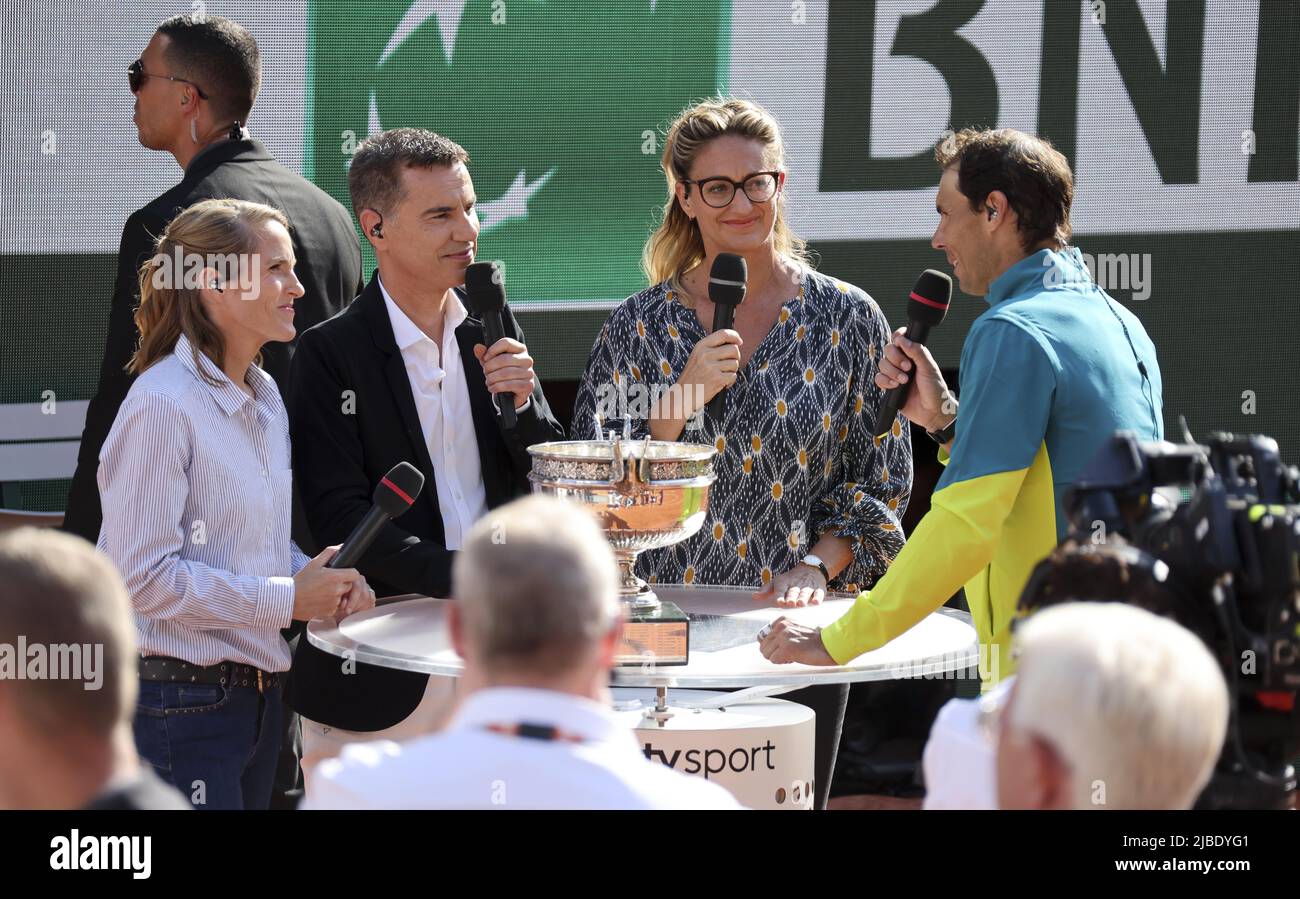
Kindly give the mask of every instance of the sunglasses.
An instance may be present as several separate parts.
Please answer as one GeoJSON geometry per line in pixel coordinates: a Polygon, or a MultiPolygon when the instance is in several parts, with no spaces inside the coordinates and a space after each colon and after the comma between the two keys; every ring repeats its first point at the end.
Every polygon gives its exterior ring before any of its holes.
{"type": "Polygon", "coordinates": [[[137,59],[127,68],[128,83],[132,94],[138,93],[143,85],[145,79],[151,77],[164,78],[168,80],[187,84],[194,88],[202,99],[207,100],[209,96],[195,83],[188,80],[171,76],[149,73],[144,72],[142,59],[137,59]]]}

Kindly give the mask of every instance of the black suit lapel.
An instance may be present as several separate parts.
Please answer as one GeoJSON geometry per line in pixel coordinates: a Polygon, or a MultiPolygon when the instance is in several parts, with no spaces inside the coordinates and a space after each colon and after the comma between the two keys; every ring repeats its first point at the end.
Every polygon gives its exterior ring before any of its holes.
{"type": "Polygon", "coordinates": [[[384,366],[384,373],[398,409],[402,426],[415,453],[415,463],[425,475],[424,497],[432,502],[435,513],[440,514],[437,505],[436,477],[414,401],[408,375],[400,352],[394,352],[387,360],[384,366]]]}
{"type": "Polygon", "coordinates": [[[436,476],[421,425],[403,358],[396,345],[391,323],[376,273],[356,301],[370,328],[376,347],[385,358],[383,362],[384,375],[399,413],[401,429],[405,432],[414,454],[414,462],[426,478],[421,498],[428,501],[437,521],[441,520],[437,499],[436,476]]]}
{"type": "Polygon", "coordinates": [[[455,331],[465,373],[487,504],[492,509],[514,496],[512,472],[501,469],[504,453],[497,451],[503,448],[495,405],[491,394],[487,388],[483,369],[474,352],[474,347],[485,340],[482,324],[476,319],[468,317],[455,331]]]}

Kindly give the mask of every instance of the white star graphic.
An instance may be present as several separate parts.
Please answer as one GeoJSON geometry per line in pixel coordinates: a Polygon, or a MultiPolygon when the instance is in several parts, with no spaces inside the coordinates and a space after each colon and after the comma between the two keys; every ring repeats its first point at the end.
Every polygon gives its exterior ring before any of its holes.
{"type": "Polygon", "coordinates": [[[444,54],[447,62],[451,63],[459,26],[467,0],[416,0],[407,11],[389,40],[377,63],[377,67],[382,67],[389,57],[422,25],[431,17],[437,17],[444,54]]]}
{"type": "Polygon", "coordinates": [[[478,211],[481,230],[485,232],[515,218],[528,218],[528,201],[543,187],[556,171],[554,166],[532,183],[526,182],[525,170],[521,169],[511,185],[502,196],[494,200],[478,203],[478,211]]]}

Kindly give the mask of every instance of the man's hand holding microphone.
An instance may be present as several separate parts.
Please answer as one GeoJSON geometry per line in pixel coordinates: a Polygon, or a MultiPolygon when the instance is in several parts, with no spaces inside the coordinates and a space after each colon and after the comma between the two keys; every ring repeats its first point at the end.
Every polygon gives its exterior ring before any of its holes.
{"type": "Polygon", "coordinates": [[[886,346],[874,379],[877,386],[888,391],[911,381],[913,385],[899,411],[910,421],[924,428],[929,432],[937,432],[951,423],[956,417],[958,404],[945,382],[939,368],[926,345],[907,339],[906,328],[899,328],[894,332],[891,343],[886,346]]]}

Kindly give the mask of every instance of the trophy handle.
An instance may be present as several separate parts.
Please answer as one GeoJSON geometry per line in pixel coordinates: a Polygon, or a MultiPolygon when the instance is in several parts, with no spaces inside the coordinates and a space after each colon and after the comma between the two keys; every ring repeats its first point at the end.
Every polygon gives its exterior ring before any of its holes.
{"type": "Polygon", "coordinates": [[[638,470],[638,478],[641,483],[647,485],[651,483],[651,471],[649,455],[649,445],[651,438],[651,434],[647,433],[643,441],[637,464],[638,470]]]}
{"type": "Polygon", "coordinates": [[[621,486],[625,479],[626,469],[622,451],[622,441],[615,433],[611,438],[612,454],[612,469],[613,475],[610,481],[610,486],[623,492],[621,486]]]}

